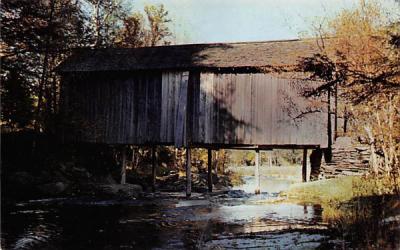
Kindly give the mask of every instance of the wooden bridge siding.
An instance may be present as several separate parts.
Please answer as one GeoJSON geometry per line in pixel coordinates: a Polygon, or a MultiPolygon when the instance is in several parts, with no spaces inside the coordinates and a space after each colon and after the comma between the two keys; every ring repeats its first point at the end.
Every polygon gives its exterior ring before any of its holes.
{"type": "MultiPolygon", "coordinates": [[[[173,144],[178,147],[186,145],[186,115],[188,98],[189,76],[189,72],[164,72],[162,75],[162,89],[160,89],[161,111],[161,116],[159,134],[160,141],[169,144],[173,144]]],[[[157,134],[157,131],[153,132],[157,134]]]]}
{"type": "Polygon", "coordinates": [[[147,72],[124,74],[117,77],[113,75],[107,76],[65,77],[64,82],[63,99],[65,99],[63,109],[70,110],[74,118],[78,117],[79,131],[75,131],[79,137],[75,139],[91,142],[118,144],[167,144],[183,146],[186,139],[185,132],[188,80],[189,72],[147,72]]]}
{"type": "Polygon", "coordinates": [[[105,76],[99,77],[75,77],[69,80],[64,95],[68,98],[63,105],[65,109],[69,110],[74,119],[78,117],[78,126],[82,127],[78,140],[90,142],[117,144],[123,143],[142,144],[154,142],[160,142],[164,143],[156,131],[160,131],[161,117],[161,73],[141,74],[136,73],[131,75],[125,75],[117,77],[109,77],[105,76]]]}
{"type": "Polygon", "coordinates": [[[308,105],[309,101],[305,100],[293,86],[288,79],[282,79],[266,74],[224,74],[200,73],[200,88],[194,90],[194,99],[199,101],[193,103],[192,129],[193,127],[192,141],[196,144],[231,144],[270,145],[326,145],[326,129],[324,112],[308,114],[300,121],[295,122],[288,114],[292,112],[292,118],[308,105]],[[297,110],[288,111],[290,102],[294,102],[297,110]]]}
{"type": "Polygon", "coordinates": [[[326,113],[312,113],[298,123],[294,123],[285,109],[287,96],[291,96],[300,109],[308,102],[302,99],[287,79],[280,79],[268,74],[220,74],[191,72],[189,77],[188,72],[148,72],[124,74],[116,77],[115,75],[80,78],[67,78],[67,88],[64,88],[64,105],[77,112],[83,126],[80,139],[91,142],[135,144],[165,144],[184,146],[186,141],[186,122],[190,123],[187,132],[191,133],[187,139],[194,144],[220,144],[233,145],[237,144],[258,145],[320,145],[324,147],[327,141],[326,130],[326,113]],[[187,121],[186,110],[190,113],[187,121]],[[186,95],[189,90],[190,96],[186,95]]]}

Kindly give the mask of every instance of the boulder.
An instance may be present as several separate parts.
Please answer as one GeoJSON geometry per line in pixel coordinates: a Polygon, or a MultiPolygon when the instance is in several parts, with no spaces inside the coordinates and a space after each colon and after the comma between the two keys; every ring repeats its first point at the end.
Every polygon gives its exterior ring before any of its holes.
{"type": "Polygon", "coordinates": [[[44,184],[39,186],[38,189],[42,194],[42,195],[49,196],[56,196],[64,193],[67,189],[69,185],[69,184],[60,181],[58,182],[44,184]]]}
{"type": "Polygon", "coordinates": [[[37,181],[35,177],[29,173],[24,171],[19,171],[21,172],[16,172],[11,175],[8,177],[8,181],[11,187],[12,186],[18,188],[29,188],[33,186],[34,186],[37,181]]]}
{"type": "Polygon", "coordinates": [[[101,185],[101,188],[104,194],[112,196],[116,196],[124,198],[138,198],[141,194],[143,192],[143,188],[139,185],[133,184],[108,184],[106,185],[101,185]]]}

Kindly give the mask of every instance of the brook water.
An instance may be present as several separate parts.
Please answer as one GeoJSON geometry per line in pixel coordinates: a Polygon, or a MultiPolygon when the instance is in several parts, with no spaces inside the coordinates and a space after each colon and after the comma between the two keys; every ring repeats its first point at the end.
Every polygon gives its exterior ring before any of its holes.
{"type": "Polygon", "coordinates": [[[228,192],[220,192],[212,195],[196,194],[188,201],[183,194],[165,193],[147,194],[143,200],[114,200],[68,199],[36,200],[22,202],[3,208],[3,216],[2,245],[7,249],[203,249],[236,249],[251,248],[308,249],[341,246],[347,243],[333,237],[321,217],[322,209],[319,205],[303,205],[287,203],[267,203],[263,201],[277,199],[277,193],[298,180],[273,177],[262,177],[262,195],[253,195],[255,182],[253,176],[244,176],[245,183],[228,192]]]}

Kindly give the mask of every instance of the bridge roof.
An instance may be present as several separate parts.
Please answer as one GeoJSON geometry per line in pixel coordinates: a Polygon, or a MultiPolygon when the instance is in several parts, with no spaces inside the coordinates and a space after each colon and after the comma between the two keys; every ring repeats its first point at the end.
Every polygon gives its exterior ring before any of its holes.
{"type": "Polygon", "coordinates": [[[252,68],[275,67],[282,67],[293,66],[297,64],[299,59],[309,56],[319,52],[319,47],[316,39],[305,39],[301,40],[264,41],[258,42],[219,43],[205,44],[193,44],[132,48],[83,49],[76,50],[71,56],[58,66],[57,71],[62,72],[83,72],[106,71],[161,70],[213,69],[230,68],[252,68]]]}

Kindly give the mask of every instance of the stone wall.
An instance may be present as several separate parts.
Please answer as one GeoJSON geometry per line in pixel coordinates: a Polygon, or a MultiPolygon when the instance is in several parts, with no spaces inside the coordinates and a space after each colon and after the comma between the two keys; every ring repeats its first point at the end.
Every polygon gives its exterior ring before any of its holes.
{"type": "Polygon", "coordinates": [[[319,175],[319,179],[325,179],[334,178],[340,176],[361,175],[367,172],[369,168],[370,150],[369,145],[359,143],[354,141],[348,137],[339,137],[335,142],[332,147],[332,162],[327,163],[322,159],[320,171],[319,175]]]}

